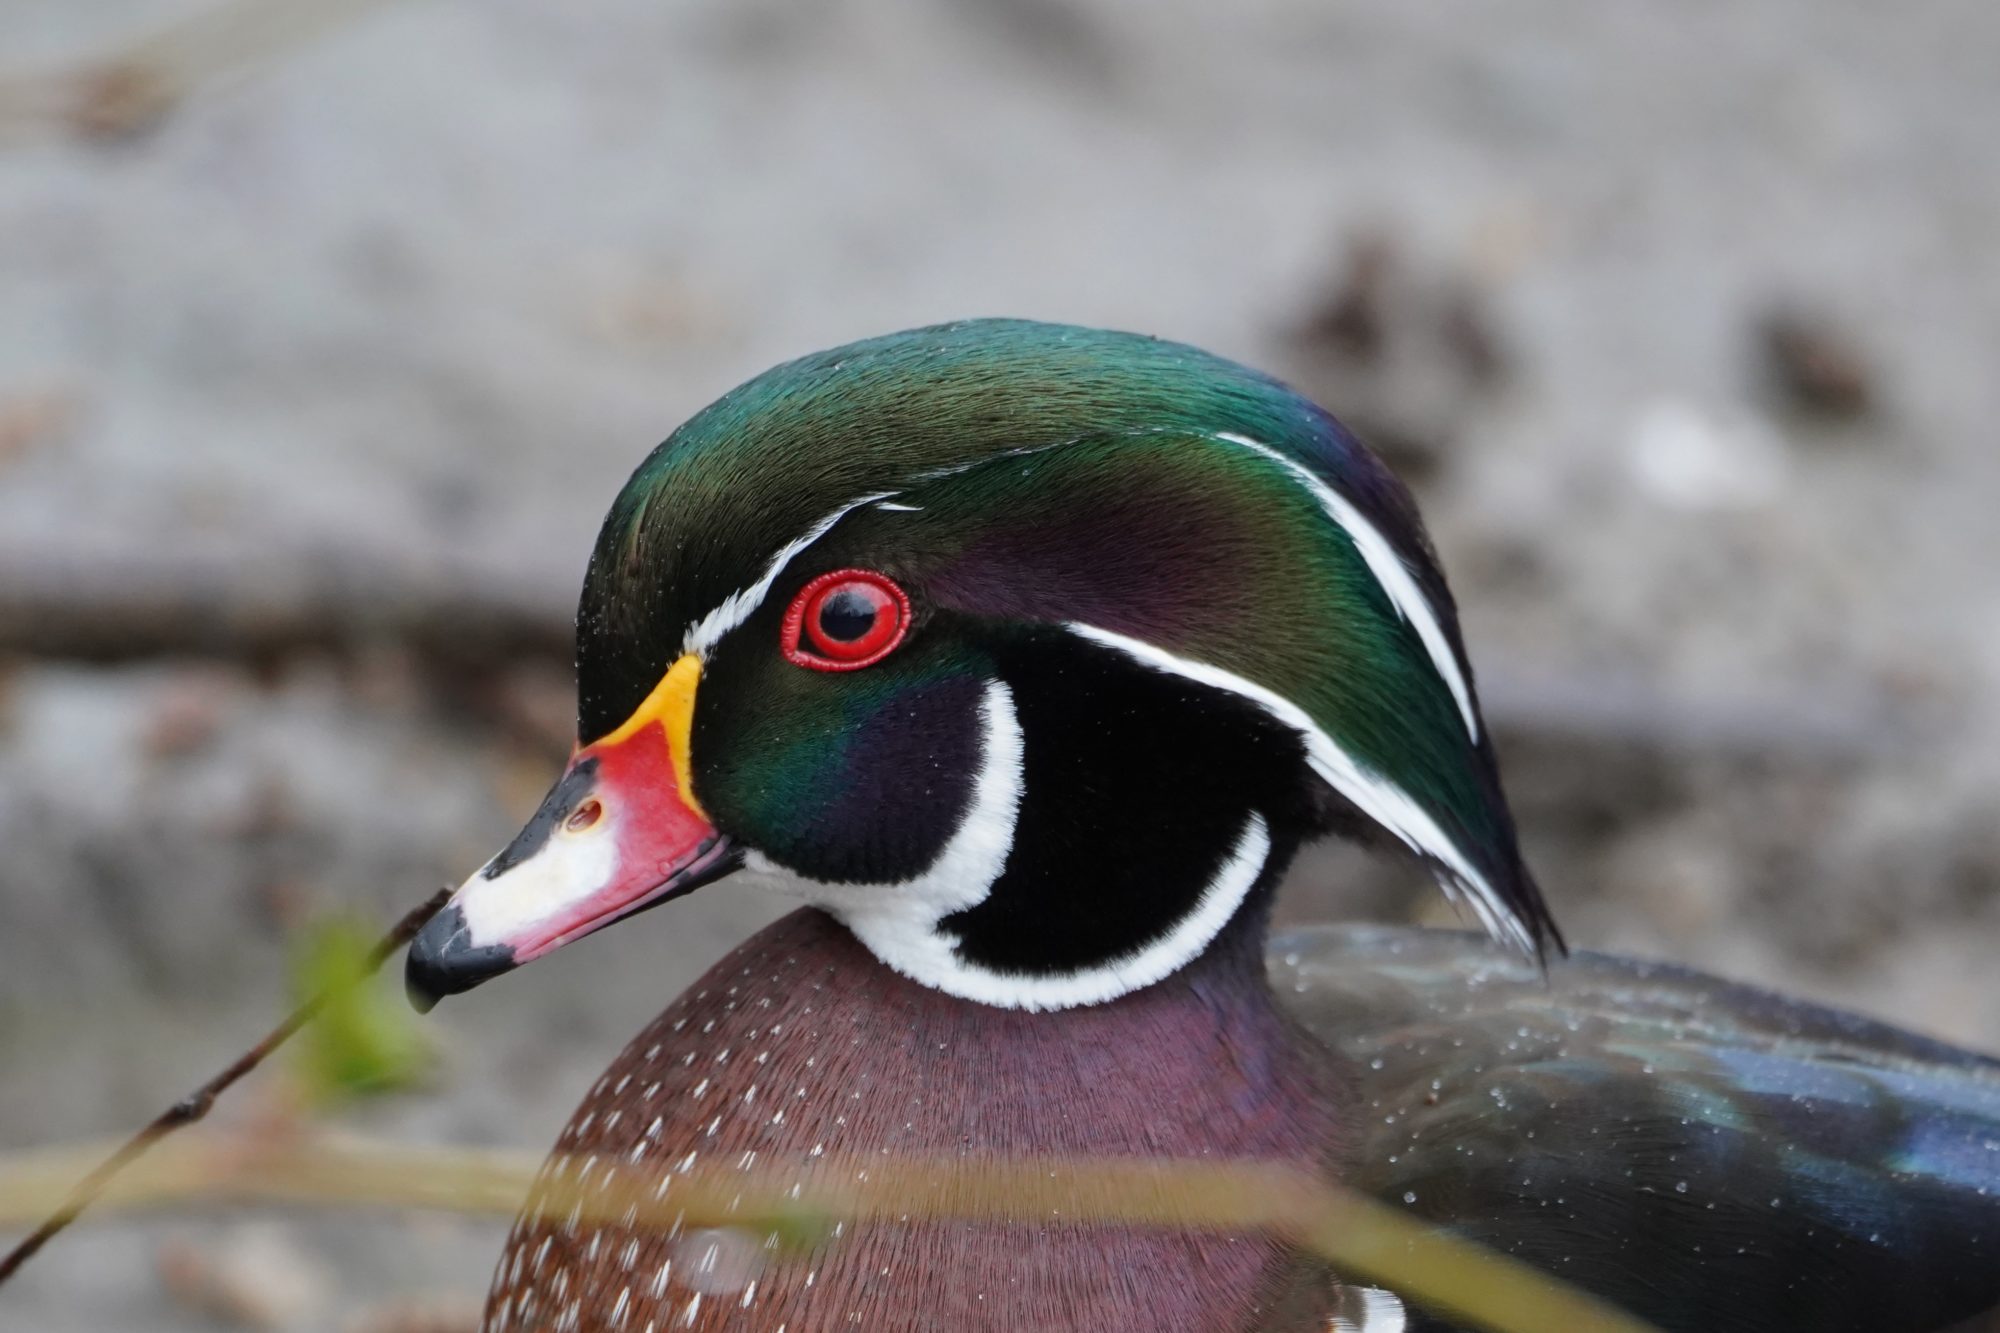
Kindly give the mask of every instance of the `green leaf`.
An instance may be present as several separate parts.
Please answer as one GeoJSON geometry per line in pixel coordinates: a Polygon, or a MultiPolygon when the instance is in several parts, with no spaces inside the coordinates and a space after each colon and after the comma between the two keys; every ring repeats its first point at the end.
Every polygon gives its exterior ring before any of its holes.
{"type": "Polygon", "coordinates": [[[301,930],[293,950],[293,988],[302,1000],[317,995],[325,997],[317,1019],[302,1032],[294,1049],[294,1062],[307,1095],[315,1102],[330,1103],[403,1089],[419,1081],[432,1065],[432,1051],[410,1008],[370,971],[369,954],[374,941],[371,931],[353,919],[333,918],[301,930]]]}

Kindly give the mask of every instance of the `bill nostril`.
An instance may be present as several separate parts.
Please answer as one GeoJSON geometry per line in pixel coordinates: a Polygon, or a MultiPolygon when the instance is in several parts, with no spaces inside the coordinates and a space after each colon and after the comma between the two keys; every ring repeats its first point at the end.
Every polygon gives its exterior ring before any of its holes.
{"type": "Polygon", "coordinates": [[[574,833],[584,832],[595,826],[602,816],[603,808],[601,802],[593,797],[581,803],[564,821],[564,830],[574,833]]]}

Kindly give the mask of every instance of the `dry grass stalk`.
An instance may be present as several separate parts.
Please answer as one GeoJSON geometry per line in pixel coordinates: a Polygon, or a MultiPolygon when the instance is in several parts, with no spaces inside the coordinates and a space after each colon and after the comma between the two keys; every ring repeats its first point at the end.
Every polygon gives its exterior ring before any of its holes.
{"type": "MultiPolygon", "coordinates": [[[[61,1179],[78,1183],[41,1194],[1,1192],[11,1205],[25,1199],[42,1201],[16,1224],[41,1219],[33,1231],[0,1259],[0,1283],[4,1283],[56,1235],[120,1181],[120,1177],[171,1134],[206,1117],[219,1096],[252,1071],[324,1009],[331,996],[324,991],[308,998],[252,1047],[94,1164],[76,1161],[61,1179]]],[[[366,969],[369,974],[412,939],[423,924],[438,912],[451,893],[445,888],[406,914],[367,954],[366,969]]]]}
{"type": "MultiPolygon", "coordinates": [[[[551,1173],[534,1195],[542,1216],[599,1224],[675,1229],[731,1227],[790,1239],[795,1249],[830,1245],[832,1221],[891,1224],[939,1219],[1133,1226],[1283,1234],[1351,1278],[1392,1288],[1432,1310],[1499,1333],[1545,1333],[1549,1328],[1607,1333],[1649,1333],[1649,1326],[1513,1260],[1421,1223],[1390,1207],[1270,1162],[1022,1161],[867,1159],[828,1162],[809,1176],[760,1170],[695,1172],[667,1179],[638,1171],[597,1172],[582,1186],[575,1171],[551,1173]]],[[[147,1209],[217,1202],[272,1202],[441,1210],[508,1217],[520,1210],[537,1178],[537,1163],[518,1154],[384,1145],[301,1135],[248,1140],[208,1136],[175,1141],[110,1181],[98,1200],[105,1209],[147,1209]]],[[[0,1160],[0,1226],[32,1219],[53,1203],[90,1154],[71,1149],[0,1160]]]]}

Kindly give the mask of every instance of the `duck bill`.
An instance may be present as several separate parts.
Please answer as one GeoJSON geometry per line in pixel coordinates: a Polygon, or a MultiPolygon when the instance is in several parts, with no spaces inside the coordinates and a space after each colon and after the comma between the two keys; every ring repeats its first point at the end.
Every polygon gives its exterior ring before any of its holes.
{"type": "Polygon", "coordinates": [[[688,655],[677,661],[639,710],[613,733],[578,750],[535,814],[509,845],[470,878],[413,940],[406,962],[406,988],[415,1007],[426,1011],[445,995],[458,993],[646,908],[688,893],[737,869],[741,856],[711,823],[691,793],[687,749],[700,659],[688,655]]]}

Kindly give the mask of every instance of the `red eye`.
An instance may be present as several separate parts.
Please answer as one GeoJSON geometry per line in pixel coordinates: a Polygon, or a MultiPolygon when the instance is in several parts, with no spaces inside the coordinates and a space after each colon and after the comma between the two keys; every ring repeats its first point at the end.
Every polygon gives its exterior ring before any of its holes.
{"type": "Polygon", "coordinates": [[[908,597],[894,581],[871,570],[843,569],[820,575],[803,587],[788,608],[782,627],[782,644],[787,658],[796,664],[823,671],[844,671],[862,668],[880,660],[900,644],[912,618],[908,597]]]}

